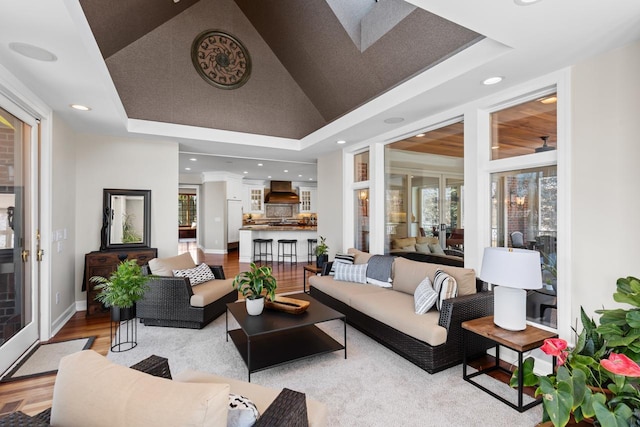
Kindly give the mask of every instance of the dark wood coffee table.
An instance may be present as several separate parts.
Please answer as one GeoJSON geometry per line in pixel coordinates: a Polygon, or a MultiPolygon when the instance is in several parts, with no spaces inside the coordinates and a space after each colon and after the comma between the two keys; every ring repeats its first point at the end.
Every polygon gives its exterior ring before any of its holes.
{"type": "Polygon", "coordinates": [[[310,307],[302,314],[290,314],[278,311],[266,309],[258,316],[251,316],[247,314],[244,301],[227,304],[226,319],[227,340],[231,338],[248,368],[248,380],[252,379],[250,373],[320,354],[343,350],[345,359],[347,358],[346,324],[346,315],[324,305],[305,293],[286,296],[292,298],[310,301],[310,307]],[[344,324],[344,345],[340,343],[318,328],[316,324],[340,318],[344,324]],[[229,312],[240,325],[239,329],[229,330],[229,312]]]}

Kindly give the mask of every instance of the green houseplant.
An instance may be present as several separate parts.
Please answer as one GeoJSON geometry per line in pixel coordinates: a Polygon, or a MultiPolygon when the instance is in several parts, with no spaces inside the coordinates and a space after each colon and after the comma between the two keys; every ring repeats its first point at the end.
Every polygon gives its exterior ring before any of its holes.
{"type": "Polygon", "coordinates": [[[272,274],[272,269],[267,266],[262,266],[258,267],[255,263],[250,263],[250,271],[241,272],[235,277],[232,284],[233,288],[240,292],[246,299],[247,310],[250,315],[257,315],[261,314],[264,307],[264,297],[263,292],[272,302],[275,298],[275,291],[277,287],[276,279],[272,274]]]}
{"type": "Polygon", "coordinates": [[[93,288],[100,291],[95,298],[106,306],[111,308],[111,312],[112,320],[117,321],[131,319],[135,317],[135,303],[142,298],[148,287],[148,282],[152,276],[142,274],[141,268],[137,263],[136,259],[124,261],[120,263],[115,271],[107,278],[100,276],[94,276],[90,278],[90,281],[98,284],[93,288]]]}
{"type": "Polygon", "coordinates": [[[318,268],[322,268],[322,267],[328,260],[328,251],[329,249],[326,243],[326,238],[322,236],[319,236],[320,241],[315,250],[316,258],[316,264],[318,268]]]}
{"type": "MultiPolygon", "coordinates": [[[[640,280],[633,277],[619,278],[613,300],[635,306],[631,309],[597,310],[601,317],[598,324],[581,309],[582,331],[578,334],[575,348],[569,348],[564,339],[546,339],[542,351],[557,358],[558,365],[553,375],[539,376],[533,373],[534,361],[531,357],[524,362],[523,369],[524,386],[537,386],[536,396],[543,395],[543,419],[556,427],[567,425],[571,420],[578,422],[585,420],[604,427],[640,426],[640,342],[640,280]]],[[[511,379],[511,386],[518,386],[518,374],[517,369],[511,379]]]]}

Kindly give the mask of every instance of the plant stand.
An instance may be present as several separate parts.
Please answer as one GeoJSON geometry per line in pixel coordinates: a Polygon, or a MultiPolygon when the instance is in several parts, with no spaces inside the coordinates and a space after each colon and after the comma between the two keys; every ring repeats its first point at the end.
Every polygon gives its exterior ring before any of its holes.
{"type": "Polygon", "coordinates": [[[116,307],[112,307],[111,314],[110,330],[111,346],[111,352],[121,352],[130,350],[137,346],[137,333],[136,310],[134,305],[133,307],[124,309],[116,307]]]}

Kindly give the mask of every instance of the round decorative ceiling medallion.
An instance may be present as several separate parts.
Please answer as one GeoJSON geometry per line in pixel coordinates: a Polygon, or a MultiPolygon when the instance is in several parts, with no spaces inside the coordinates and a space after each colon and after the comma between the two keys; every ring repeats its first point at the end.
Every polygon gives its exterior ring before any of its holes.
{"type": "Polygon", "coordinates": [[[191,53],[193,65],[204,80],[220,89],[235,89],[244,85],[249,78],[251,71],[251,61],[249,53],[243,44],[235,36],[216,30],[207,30],[196,37],[192,45],[191,53]]]}

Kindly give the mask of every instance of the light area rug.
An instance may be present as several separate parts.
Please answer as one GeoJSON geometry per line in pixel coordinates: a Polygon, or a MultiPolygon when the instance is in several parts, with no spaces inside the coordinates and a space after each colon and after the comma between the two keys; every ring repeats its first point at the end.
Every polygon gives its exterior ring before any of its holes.
{"type": "Polygon", "coordinates": [[[91,347],[95,337],[88,337],[52,343],[41,344],[29,355],[12,371],[2,380],[7,381],[54,373],[58,370],[59,363],[62,357],[91,347]]]}
{"type": "MultiPolygon", "coordinates": [[[[537,406],[522,414],[463,380],[461,365],[431,375],[348,325],[347,334],[347,360],[343,351],[317,356],[251,374],[251,382],[276,389],[287,388],[303,392],[310,398],[323,402],[328,408],[328,426],[505,426],[534,426],[542,420],[541,407],[537,406]]],[[[129,366],[153,354],[168,358],[171,371],[175,374],[188,368],[247,381],[247,369],[234,344],[225,340],[225,316],[223,315],[201,330],[157,327],[138,325],[138,345],[134,349],[120,353],[109,353],[108,358],[118,364],[129,366]]],[[[318,326],[341,343],[343,339],[343,323],[336,320],[318,326]]],[[[511,394],[514,402],[517,392],[504,384],[490,378],[481,379],[485,386],[511,394]]],[[[229,316],[230,329],[236,328],[238,324],[229,316]]]]}

